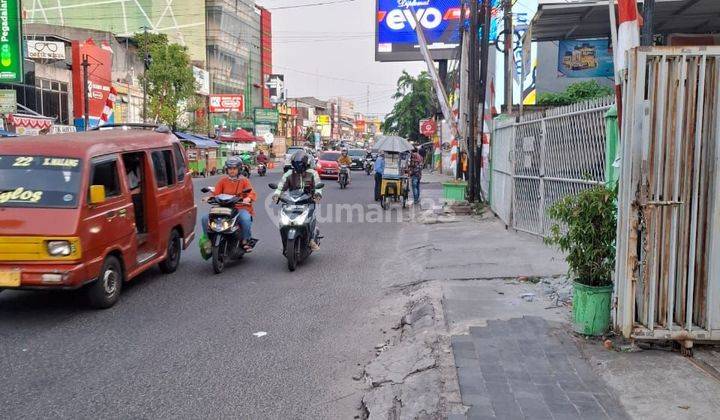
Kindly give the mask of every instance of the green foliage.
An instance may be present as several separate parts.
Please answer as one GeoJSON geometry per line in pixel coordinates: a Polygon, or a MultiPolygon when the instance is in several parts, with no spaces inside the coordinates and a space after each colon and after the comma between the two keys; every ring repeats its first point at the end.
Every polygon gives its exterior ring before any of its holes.
{"type": "Polygon", "coordinates": [[[137,33],[133,38],[138,45],[140,57],[144,57],[147,52],[151,60],[149,67],[142,76],[143,83],[147,82],[148,106],[148,120],[166,124],[177,130],[179,117],[185,112],[194,97],[196,89],[196,82],[192,71],[190,58],[185,47],[169,42],[166,34],[148,33],[137,33]]]}
{"type": "Polygon", "coordinates": [[[537,104],[544,106],[560,106],[569,105],[591,99],[599,98],[613,95],[614,91],[610,88],[600,85],[594,80],[571,84],[564,92],[556,93],[541,93],[538,97],[537,104]]]}
{"type": "Polygon", "coordinates": [[[546,239],[546,243],[558,246],[560,250],[567,254],[566,260],[576,281],[587,286],[606,286],[612,284],[612,279],[615,263],[616,213],[615,192],[602,186],[597,186],[583,191],[575,196],[568,196],[554,204],[549,210],[549,217],[557,222],[551,228],[551,236],[546,239]]]}
{"type": "Polygon", "coordinates": [[[426,139],[419,133],[419,124],[420,120],[431,117],[435,114],[438,107],[434,92],[433,83],[428,73],[423,71],[415,78],[404,70],[397,83],[397,90],[393,97],[396,101],[392,112],[387,115],[382,127],[383,132],[390,134],[395,134],[413,141],[420,141],[426,139]]]}

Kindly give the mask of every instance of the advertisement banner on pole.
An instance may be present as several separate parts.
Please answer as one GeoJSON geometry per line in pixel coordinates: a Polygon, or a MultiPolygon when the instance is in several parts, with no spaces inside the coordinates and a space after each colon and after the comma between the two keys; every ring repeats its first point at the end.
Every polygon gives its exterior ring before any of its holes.
{"type": "Polygon", "coordinates": [[[272,74],[266,76],[265,85],[266,89],[268,89],[270,102],[273,104],[279,104],[285,102],[285,96],[284,75],[280,74],[272,74]]]}
{"type": "Polygon", "coordinates": [[[196,93],[205,96],[209,95],[210,91],[210,77],[208,71],[198,67],[194,66],[192,68],[194,77],[196,82],[196,93]]]}
{"type": "MultiPolygon", "coordinates": [[[[87,90],[89,106],[90,127],[98,125],[110,94],[112,82],[112,66],[113,54],[109,44],[96,45],[91,38],[83,42],[77,41],[72,41],[72,68],[73,90],[73,108],[76,127],[84,127],[85,102],[84,97],[87,90]],[[87,71],[88,75],[88,85],[83,87],[83,68],[82,63],[86,56],[88,63],[87,71]]],[[[107,123],[114,122],[112,115],[107,123]]]]}
{"type": "Polygon", "coordinates": [[[20,0],[2,0],[0,3],[1,28],[0,35],[0,82],[23,83],[23,69],[22,24],[20,0]]]}
{"type": "Polygon", "coordinates": [[[17,113],[17,92],[13,89],[0,89],[0,114],[13,114],[17,113]]]}
{"type": "Polygon", "coordinates": [[[240,113],[244,112],[244,97],[240,94],[221,94],[217,95],[209,95],[209,113],[223,113],[236,112],[240,113]]]}
{"type": "Polygon", "coordinates": [[[587,40],[562,40],[559,42],[558,65],[558,72],[566,77],[573,78],[602,77],[612,78],[614,73],[613,56],[610,48],[608,39],[589,39],[587,40]]]}

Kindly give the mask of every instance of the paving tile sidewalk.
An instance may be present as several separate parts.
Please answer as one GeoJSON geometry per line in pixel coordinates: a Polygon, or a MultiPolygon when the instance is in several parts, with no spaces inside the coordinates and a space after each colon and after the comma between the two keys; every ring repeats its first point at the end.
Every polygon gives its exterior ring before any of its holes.
{"type": "Polygon", "coordinates": [[[470,334],[451,337],[463,405],[471,407],[465,416],[456,418],[483,419],[624,419],[628,417],[601,379],[593,372],[568,334],[562,327],[553,326],[544,319],[537,317],[525,317],[501,321],[489,321],[485,327],[470,327],[470,334]]]}

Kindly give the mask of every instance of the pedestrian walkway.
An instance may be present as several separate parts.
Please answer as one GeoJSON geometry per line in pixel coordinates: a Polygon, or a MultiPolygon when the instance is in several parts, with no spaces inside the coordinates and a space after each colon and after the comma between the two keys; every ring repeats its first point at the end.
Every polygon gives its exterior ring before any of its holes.
{"type": "Polygon", "coordinates": [[[553,326],[544,319],[537,317],[524,317],[504,321],[490,320],[485,327],[471,327],[468,335],[452,336],[452,343],[463,405],[471,407],[465,416],[456,414],[455,418],[482,419],[624,419],[628,417],[601,379],[594,373],[582,356],[573,339],[562,325],[553,326]]]}

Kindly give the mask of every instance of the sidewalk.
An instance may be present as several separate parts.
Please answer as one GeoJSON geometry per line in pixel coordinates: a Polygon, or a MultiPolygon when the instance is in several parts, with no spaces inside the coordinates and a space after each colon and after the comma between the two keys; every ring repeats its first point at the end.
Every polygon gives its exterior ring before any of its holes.
{"type": "MultiPolygon", "coordinates": [[[[569,299],[566,263],[562,255],[544,244],[540,238],[509,230],[488,211],[482,216],[460,216],[441,222],[423,225],[424,237],[418,244],[427,252],[418,261],[420,282],[440,289],[444,323],[450,346],[457,383],[447,385],[446,391],[457,398],[447,400],[451,419],[480,419],[501,418],[524,419],[590,419],[659,418],[678,419],[714,418],[720,407],[720,382],[677,353],[661,350],[652,350],[629,353],[626,348],[607,350],[599,340],[587,340],[570,333],[570,304],[562,304],[569,299]]],[[[424,176],[422,198],[440,205],[442,175],[424,176]]],[[[720,349],[698,349],[695,356],[720,369],[720,349]]]]}

